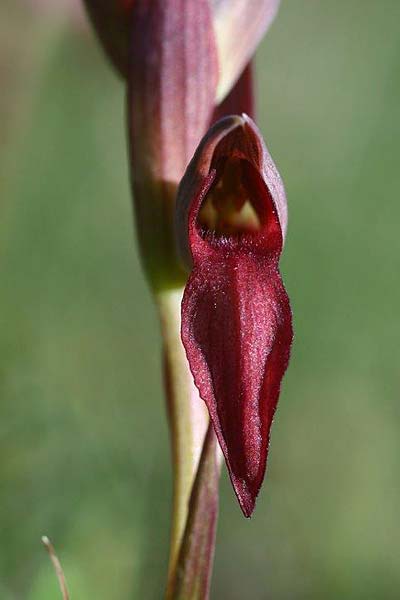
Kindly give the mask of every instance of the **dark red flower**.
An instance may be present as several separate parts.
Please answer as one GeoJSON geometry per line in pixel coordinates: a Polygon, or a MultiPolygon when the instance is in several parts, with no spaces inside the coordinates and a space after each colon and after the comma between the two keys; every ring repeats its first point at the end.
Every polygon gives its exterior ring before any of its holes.
{"type": "Polygon", "coordinates": [[[250,516],[265,473],[270,430],[279,395],[281,381],[288,364],[292,335],[291,312],[287,295],[277,268],[285,234],[287,217],[285,192],[281,179],[254,123],[248,116],[221,119],[203,139],[183,178],[178,192],[176,224],[180,253],[192,269],[183,297],[181,335],[195,383],[208,408],[213,425],[226,460],[232,483],[245,516],[250,516]]]}

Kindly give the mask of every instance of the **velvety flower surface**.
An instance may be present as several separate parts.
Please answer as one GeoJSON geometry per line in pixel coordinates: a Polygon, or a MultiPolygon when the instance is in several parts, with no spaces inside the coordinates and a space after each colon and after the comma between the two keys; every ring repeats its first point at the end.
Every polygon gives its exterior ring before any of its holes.
{"type": "Polygon", "coordinates": [[[193,267],[183,297],[181,335],[195,383],[208,408],[217,437],[225,457],[232,483],[244,514],[250,517],[265,473],[270,430],[279,395],[281,381],[288,364],[292,335],[291,310],[278,268],[286,227],[286,199],[282,181],[255,125],[248,116],[228,117],[218,122],[203,139],[183,178],[178,193],[176,223],[181,256],[193,267]]]}

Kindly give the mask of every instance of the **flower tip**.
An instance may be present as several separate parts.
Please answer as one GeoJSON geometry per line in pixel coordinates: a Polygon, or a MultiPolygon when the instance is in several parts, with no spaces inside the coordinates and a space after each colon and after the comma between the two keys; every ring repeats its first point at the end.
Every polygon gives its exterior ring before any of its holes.
{"type": "Polygon", "coordinates": [[[234,114],[225,116],[219,121],[224,124],[228,134],[233,127],[240,127],[244,128],[248,124],[252,124],[255,128],[255,123],[247,113],[243,112],[240,114],[234,114]]]}
{"type": "Polygon", "coordinates": [[[240,117],[241,119],[243,129],[248,128],[248,130],[250,130],[251,135],[252,135],[261,140],[262,140],[262,135],[258,127],[255,122],[248,114],[244,113],[242,113],[240,117]]]}
{"type": "Polygon", "coordinates": [[[256,495],[253,495],[249,490],[245,482],[244,482],[238,480],[233,483],[234,490],[238,500],[239,504],[244,516],[247,518],[251,518],[255,508],[256,500],[256,495]]]}

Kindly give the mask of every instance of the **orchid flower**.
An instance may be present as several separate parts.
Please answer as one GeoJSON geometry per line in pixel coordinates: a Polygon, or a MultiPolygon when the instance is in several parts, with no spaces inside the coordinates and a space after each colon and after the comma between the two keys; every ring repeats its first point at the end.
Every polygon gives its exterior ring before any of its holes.
{"type": "Polygon", "coordinates": [[[181,182],[177,198],[176,215],[177,235],[181,255],[191,271],[182,301],[182,339],[195,383],[207,407],[228,467],[233,486],[244,514],[251,515],[265,472],[270,430],[278,399],[281,381],[288,364],[292,335],[290,305],[277,267],[285,236],[287,219],[286,197],[281,179],[254,123],[248,116],[224,118],[213,126],[203,139],[181,182]]]}

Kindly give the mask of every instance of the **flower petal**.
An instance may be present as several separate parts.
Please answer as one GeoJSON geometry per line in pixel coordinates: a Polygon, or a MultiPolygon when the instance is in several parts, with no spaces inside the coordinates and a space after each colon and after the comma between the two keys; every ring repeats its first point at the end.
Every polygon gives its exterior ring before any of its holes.
{"type": "Polygon", "coordinates": [[[218,51],[220,70],[220,77],[217,95],[218,102],[222,101],[229,92],[251,58],[264,34],[273,21],[279,8],[280,0],[210,0],[214,16],[214,22],[218,51]]]}

